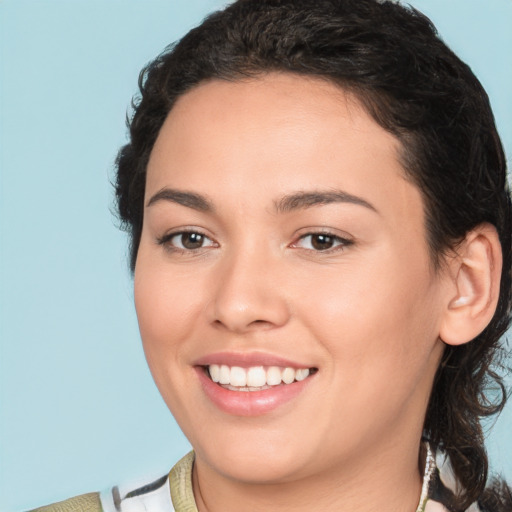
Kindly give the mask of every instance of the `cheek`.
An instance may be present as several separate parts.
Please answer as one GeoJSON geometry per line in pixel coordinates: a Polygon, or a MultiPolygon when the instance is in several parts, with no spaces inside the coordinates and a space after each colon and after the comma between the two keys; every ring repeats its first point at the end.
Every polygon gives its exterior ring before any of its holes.
{"type": "Polygon", "coordinates": [[[401,365],[416,366],[424,364],[433,345],[437,340],[439,305],[436,280],[431,274],[427,260],[422,255],[402,257],[394,251],[381,252],[373,265],[362,261],[326,274],[316,286],[309,286],[307,307],[302,310],[301,316],[308,319],[308,326],[322,342],[332,357],[347,366],[349,374],[367,370],[371,382],[376,376],[399,370],[401,365]]]}
{"type": "Polygon", "coordinates": [[[428,395],[439,357],[435,320],[436,308],[436,287],[427,270],[418,275],[417,270],[411,266],[407,269],[392,264],[392,258],[387,266],[383,258],[378,272],[358,271],[352,266],[351,272],[341,273],[327,281],[329,292],[324,294],[319,287],[309,298],[309,307],[302,310],[302,317],[308,319],[308,328],[323,346],[328,367],[326,375],[334,404],[331,421],[338,425],[338,431],[357,438],[366,429],[370,429],[377,437],[379,425],[394,425],[398,418],[404,418],[404,410],[412,410],[411,418],[422,418],[425,399],[428,395]],[[345,414],[349,412],[352,421],[348,421],[345,414]]]}
{"type": "Polygon", "coordinates": [[[139,256],[134,277],[134,296],[140,332],[146,359],[155,383],[168,407],[181,425],[186,425],[189,395],[183,392],[183,382],[184,372],[189,372],[187,350],[189,340],[197,336],[196,332],[199,322],[200,295],[198,287],[191,285],[187,277],[183,280],[179,278],[180,274],[175,272],[171,275],[166,265],[151,258],[145,259],[139,256]]]}
{"type": "Polygon", "coordinates": [[[184,284],[177,273],[170,274],[169,270],[158,261],[153,261],[142,254],[138,257],[134,278],[134,298],[140,332],[147,360],[152,372],[155,376],[169,366],[170,362],[178,359],[182,345],[179,341],[187,339],[194,328],[200,301],[200,295],[196,287],[184,284]]]}

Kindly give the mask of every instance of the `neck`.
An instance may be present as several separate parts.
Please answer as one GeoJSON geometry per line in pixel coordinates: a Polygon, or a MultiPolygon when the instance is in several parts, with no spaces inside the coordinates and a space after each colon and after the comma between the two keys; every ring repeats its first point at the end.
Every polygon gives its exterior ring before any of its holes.
{"type": "Polygon", "coordinates": [[[194,467],[193,477],[194,491],[199,512],[246,512],[256,510],[271,510],[277,512],[298,512],[316,510],[330,511],[385,512],[415,512],[420,499],[423,471],[423,460],[419,463],[419,447],[417,442],[412,446],[404,446],[402,439],[402,444],[388,447],[378,452],[374,450],[366,455],[359,453],[351,460],[347,460],[335,467],[330,468],[323,473],[306,476],[297,479],[275,483],[250,483],[237,481],[220,474],[197,458],[194,467]]]}

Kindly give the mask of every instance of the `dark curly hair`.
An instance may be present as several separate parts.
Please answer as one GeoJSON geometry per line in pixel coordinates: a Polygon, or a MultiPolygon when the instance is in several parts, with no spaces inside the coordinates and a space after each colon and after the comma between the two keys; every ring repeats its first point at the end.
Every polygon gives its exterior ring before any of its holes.
{"type": "MultiPolygon", "coordinates": [[[[507,184],[505,155],[498,135],[487,95],[472,71],[444,44],[430,20],[418,11],[389,0],[239,0],[223,10],[212,14],[176,44],[170,46],[140,73],[140,95],[133,103],[134,113],[129,123],[130,140],[118,154],[116,192],[120,217],[131,238],[131,269],[135,266],[142,227],[146,166],[159,131],[176,99],[200,83],[210,79],[237,80],[275,71],[322,77],[355,94],[372,117],[401,142],[401,160],[409,179],[419,187],[425,203],[427,236],[434,268],[442,264],[444,254],[461,241],[469,230],[484,222],[492,223],[498,231],[503,253],[503,265],[499,302],[494,317],[486,329],[471,342],[460,346],[446,346],[434,383],[424,425],[424,435],[432,444],[445,450],[461,485],[460,494],[453,499],[453,511],[464,510],[477,499],[483,508],[498,501],[498,491],[484,493],[488,474],[488,463],[480,420],[501,411],[507,398],[504,382],[496,370],[501,338],[509,326],[511,313],[511,244],[512,220],[510,191],[507,184]]],[[[511,492],[503,485],[503,497],[511,492]]]]}

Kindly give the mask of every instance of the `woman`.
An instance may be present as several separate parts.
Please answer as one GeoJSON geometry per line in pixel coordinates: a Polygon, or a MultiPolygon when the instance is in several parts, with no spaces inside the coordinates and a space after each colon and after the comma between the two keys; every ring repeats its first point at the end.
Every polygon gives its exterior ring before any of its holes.
{"type": "Polygon", "coordinates": [[[146,356],[158,389],[195,450],[161,479],[137,489],[114,488],[112,492],[69,500],[67,506],[95,510],[216,510],[493,511],[512,509],[510,489],[498,481],[486,490],[488,466],[479,419],[500,411],[506,399],[503,385],[493,368],[501,337],[509,325],[511,302],[511,203],[504,155],[485,92],[468,67],[439,40],[431,23],[419,13],[386,0],[240,0],[206,20],[148,66],[141,76],[141,95],[130,123],[130,142],[119,152],[117,182],[118,211],[130,234],[136,308],[146,356]],[[485,392],[494,382],[503,393],[494,401],[485,392]]]}

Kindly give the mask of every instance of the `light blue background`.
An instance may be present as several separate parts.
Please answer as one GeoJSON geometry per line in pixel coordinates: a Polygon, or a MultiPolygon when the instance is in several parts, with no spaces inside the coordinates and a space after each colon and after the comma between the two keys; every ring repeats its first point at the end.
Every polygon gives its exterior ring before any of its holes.
{"type": "MultiPolygon", "coordinates": [[[[113,163],[118,148],[125,140],[124,118],[141,67],[167,44],[184,34],[210,11],[225,3],[218,0],[0,0],[0,219],[1,251],[0,274],[1,403],[0,468],[0,510],[13,512],[146,475],[160,476],[189,448],[153,384],[140,345],[132,298],[132,285],[127,266],[125,239],[111,214],[113,163]]],[[[512,0],[416,0],[411,2],[433,18],[445,40],[471,65],[490,94],[509,159],[512,152],[512,0]]],[[[497,423],[489,442],[494,467],[512,479],[512,403],[497,423]]]]}

